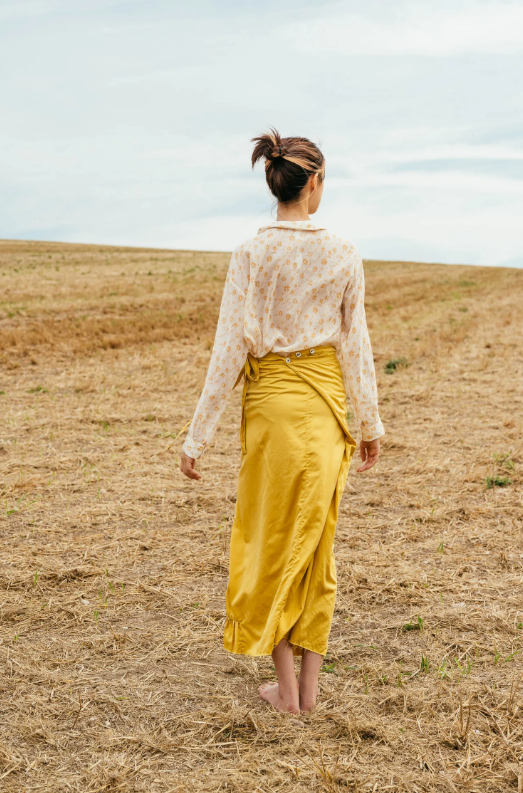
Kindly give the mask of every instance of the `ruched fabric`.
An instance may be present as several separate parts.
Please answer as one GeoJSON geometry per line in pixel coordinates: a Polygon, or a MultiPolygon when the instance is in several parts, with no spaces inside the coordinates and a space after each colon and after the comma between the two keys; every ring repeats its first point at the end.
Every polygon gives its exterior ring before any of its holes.
{"type": "Polygon", "coordinates": [[[249,354],[245,363],[241,429],[242,457],[235,516],[231,536],[229,584],[227,589],[224,646],[229,652],[254,656],[269,655],[282,638],[287,638],[299,656],[304,648],[323,655],[326,651],[336,598],[336,575],[333,546],[339,505],[356,444],[348,429],[346,411],[346,394],[342,374],[335,349],[329,345],[321,348],[292,352],[286,358],[272,352],[258,360],[249,354]]]}

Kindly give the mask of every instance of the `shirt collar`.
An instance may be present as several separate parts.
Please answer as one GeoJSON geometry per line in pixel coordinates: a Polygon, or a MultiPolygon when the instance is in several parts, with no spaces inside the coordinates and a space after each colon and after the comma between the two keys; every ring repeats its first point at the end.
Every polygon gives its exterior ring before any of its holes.
{"type": "Polygon", "coordinates": [[[295,230],[312,231],[324,230],[325,227],[317,225],[310,220],[288,221],[280,220],[276,220],[258,229],[258,234],[268,229],[275,228],[279,228],[295,230]]]}

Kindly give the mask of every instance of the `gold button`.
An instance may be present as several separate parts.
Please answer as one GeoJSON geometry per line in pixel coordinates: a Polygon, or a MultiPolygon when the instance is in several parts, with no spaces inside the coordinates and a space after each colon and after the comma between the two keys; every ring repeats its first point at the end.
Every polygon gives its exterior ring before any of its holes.
{"type": "Polygon", "coordinates": [[[301,352],[297,352],[296,355],[297,358],[300,358],[301,356],[301,352]]]}
{"type": "Polygon", "coordinates": [[[292,360],[288,357],[285,359],[287,363],[290,363],[291,361],[292,360]]]}
{"type": "Polygon", "coordinates": [[[315,349],[313,348],[311,349],[310,350],[310,354],[314,354],[315,353],[315,349]]]}

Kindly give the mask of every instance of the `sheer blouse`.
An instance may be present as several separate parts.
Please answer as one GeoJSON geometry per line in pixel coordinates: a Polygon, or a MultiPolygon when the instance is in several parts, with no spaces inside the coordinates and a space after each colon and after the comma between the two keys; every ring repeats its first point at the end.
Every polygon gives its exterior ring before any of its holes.
{"type": "Polygon", "coordinates": [[[336,349],[346,388],[363,441],[374,440],[385,433],[379,415],[374,364],[364,309],[364,275],[362,261],[353,245],[309,221],[276,221],[260,228],[256,236],[238,247],[233,252],[226,279],[214,344],[205,384],[182,450],[192,458],[199,458],[210,442],[248,353],[258,358],[272,351],[282,355],[304,349],[330,345],[336,349]]]}

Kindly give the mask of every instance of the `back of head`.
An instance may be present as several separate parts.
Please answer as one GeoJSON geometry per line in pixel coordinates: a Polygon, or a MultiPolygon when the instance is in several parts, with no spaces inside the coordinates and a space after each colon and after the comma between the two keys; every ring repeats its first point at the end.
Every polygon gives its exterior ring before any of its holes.
{"type": "Polygon", "coordinates": [[[290,137],[282,138],[276,130],[271,127],[271,132],[252,139],[255,144],[252,156],[252,167],[260,159],[265,158],[266,179],[269,188],[280,203],[287,203],[296,199],[304,188],[310,176],[317,172],[323,180],[325,160],[323,155],[319,148],[307,138],[299,137],[290,137]]]}

